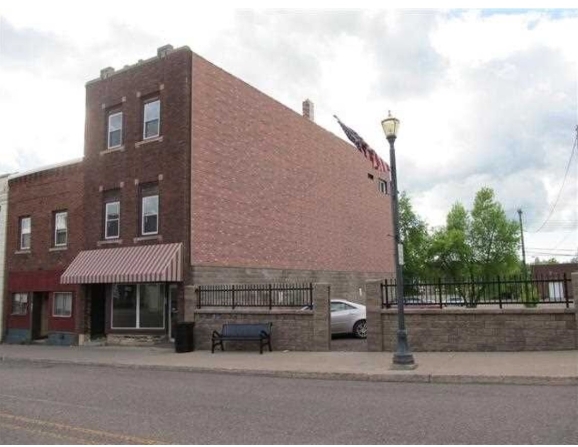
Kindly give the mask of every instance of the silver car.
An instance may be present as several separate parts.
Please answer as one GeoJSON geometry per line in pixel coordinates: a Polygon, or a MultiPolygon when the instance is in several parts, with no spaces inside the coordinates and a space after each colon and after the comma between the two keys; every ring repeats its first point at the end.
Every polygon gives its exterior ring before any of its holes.
{"type": "Polygon", "coordinates": [[[330,304],[331,318],[331,333],[334,334],[353,333],[358,338],[367,338],[366,306],[360,304],[341,299],[332,299],[330,304]]]}

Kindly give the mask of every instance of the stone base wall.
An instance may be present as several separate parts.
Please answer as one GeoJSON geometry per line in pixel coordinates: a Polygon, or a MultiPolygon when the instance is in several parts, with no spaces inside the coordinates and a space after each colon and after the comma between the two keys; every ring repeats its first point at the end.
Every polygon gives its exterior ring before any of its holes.
{"type": "MultiPolygon", "coordinates": [[[[194,322],[194,345],[196,350],[210,350],[213,331],[221,332],[223,324],[228,323],[248,324],[253,323],[272,323],[272,333],[271,342],[273,350],[278,351],[288,350],[295,351],[329,351],[331,339],[330,330],[330,314],[329,310],[330,288],[327,284],[315,284],[313,288],[313,310],[301,310],[297,308],[238,308],[234,309],[221,307],[204,308],[198,309],[197,304],[198,295],[194,286],[185,287],[185,321],[194,322]]],[[[225,349],[251,351],[258,351],[259,342],[225,342],[225,349]]]]}
{"type": "Polygon", "coordinates": [[[47,343],[49,345],[69,346],[73,346],[78,345],[78,334],[62,332],[53,332],[48,334],[47,343]]]}
{"type": "Polygon", "coordinates": [[[167,335],[145,335],[115,334],[106,334],[106,344],[109,345],[136,346],[151,346],[168,341],[167,335]]]}
{"type": "MultiPolygon", "coordinates": [[[[577,349],[577,326],[575,309],[517,309],[487,310],[478,308],[474,309],[406,310],[405,319],[411,351],[523,351],[546,350],[570,350],[577,349]]],[[[383,351],[392,351],[396,350],[397,313],[394,309],[381,312],[382,320],[383,351]]]]}
{"type": "Polygon", "coordinates": [[[221,267],[215,266],[192,266],[191,272],[192,283],[196,285],[229,284],[286,283],[324,283],[330,285],[332,298],[339,298],[365,304],[365,282],[371,280],[381,280],[387,277],[391,277],[395,273],[373,272],[355,272],[329,271],[253,268],[221,267]]]}
{"type": "Polygon", "coordinates": [[[31,342],[31,335],[29,329],[22,329],[8,328],[6,332],[3,342],[7,344],[25,344],[31,342]]]}
{"type": "MultiPolygon", "coordinates": [[[[313,311],[288,310],[284,311],[272,310],[229,310],[221,309],[217,310],[201,309],[195,313],[194,341],[196,350],[211,350],[211,337],[214,330],[220,332],[224,323],[272,323],[272,348],[276,351],[290,350],[295,351],[314,351],[313,336],[313,311]]],[[[258,351],[259,342],[224,342],[224,350],[230,350],[258,351]]]]}

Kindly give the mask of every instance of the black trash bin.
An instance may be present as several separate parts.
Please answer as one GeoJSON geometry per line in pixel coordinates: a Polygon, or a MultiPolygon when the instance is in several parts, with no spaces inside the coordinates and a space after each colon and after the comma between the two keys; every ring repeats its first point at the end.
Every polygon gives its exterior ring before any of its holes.
{"type": "Polygon", "coordinates": [[[178,353],[182,353],[194,351],[194,337],[193,333],[194,329],[194,322],[181,322],[176,324],[175,337],[175,351],[178,353]]]}

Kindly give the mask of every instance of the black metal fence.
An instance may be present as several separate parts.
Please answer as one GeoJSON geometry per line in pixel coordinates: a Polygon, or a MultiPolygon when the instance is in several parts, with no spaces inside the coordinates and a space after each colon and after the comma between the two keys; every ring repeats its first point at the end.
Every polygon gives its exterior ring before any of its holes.
{"type": "MultiPolygon", "coordinates": [[[[434,280],[414,281],[404,284],[404,305],[408,307],[416,306],[425,307],[429,306],[443,308],[447,306],[457,306],[476,307],[480,305],[497,305],[500,309],[508,305],[523,305],[527,307],[535,307],[541,304],[556,304],[565,305],[567,309],[574,300],[571,287],[571,279],[565,274],[553,276],[553,275],[525,278],[521,276],[507,277],[498,276],[492,279],[486,278],[473,278],[454,280],[446,280],[439,278],[434,280]]],[[[388,308],[397,304],[395,280],[385,280],[381,285],[382,307],[388,308]]]]}
{"type": "Polygon", "coordinates": [[[207,307],[229,307],[233,309],[237,307],[263,307],[271,309],[274,307],[303,307],[308,306],[312,307],[313,303],[313,283],[299,284],[286,283],[284,284],[260,284],[238,285],[204,285],[198,287],[198,308],[207,307]]]}

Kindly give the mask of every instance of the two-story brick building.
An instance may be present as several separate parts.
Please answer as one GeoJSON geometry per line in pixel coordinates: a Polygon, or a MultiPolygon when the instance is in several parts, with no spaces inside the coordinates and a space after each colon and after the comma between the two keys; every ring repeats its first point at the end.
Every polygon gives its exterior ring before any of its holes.
{"type": "MultiPolygon", "coordinates": [[[[72,287],[76,294],[75,335],[82,341],[104,335],[112,342],[127,337],[166,337],[172,322],[183,317],[184,286],[194,284],[317,281],[329,282],[339,296],[358,300],[366,279],[383,277],[394,272],[390,200],[378,183],[389,179],[349,144],[281,104],[185,48],[173,49],[168,45],[159,49],[156,57],[116,71],[111,68],[103,69],[100,77],[86,84],[86,117],[84,159],[79,165],[81,187],[62,196],[82,194],[81,231],[75,234],[83,248],[66,250],[65,268],[58,267],[47,241],[42,249],[49,253],[35,261],[45,270],[60,273],[60,287],[72,287]]],[[[11,278],[31,269],[15,244],[27,228],[26,217],[34,211],[16,207],[11,210],[8,257],[23,259],[9,269],[8,294],[25,292],[11,278]]],[[[65,205],[42,203],[55,214],[65,205]]],[[[8,327],[16,326],[12,311],[8,327]]],[[[40,243],[33,237],[31,252],[40,243]]],[[[71,239],[73,217],[69,214],[71,239]]]]}

